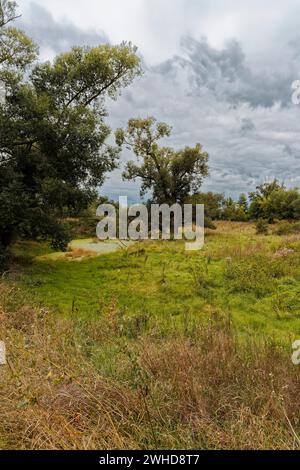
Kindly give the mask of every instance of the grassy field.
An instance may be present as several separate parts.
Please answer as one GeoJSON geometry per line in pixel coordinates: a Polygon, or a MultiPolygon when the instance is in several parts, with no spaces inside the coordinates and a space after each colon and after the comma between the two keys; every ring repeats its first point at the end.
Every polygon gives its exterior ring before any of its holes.
{"type": "Polygon", "coordinates": [[[278,236],[274,234],[257,236],[253,224],[218,223],[217,231],[207,231],[205,248],[198,252],[186,252],[182,242],[141,242],[117,252],[99,256],[74,252],[63,258],[53,256],[46,244],[19,242],[14,248],[14,264],[2,281],[0,294],[1,316],[0,338],[6,338],[9,355],[9,367],[1,369],[0,398],[0,446],[10,448],[57,448],[61,449],[130,448],[232,449],[245,448],[300,448],[299,400],[300,370],[291,363],[291,342],[300,337],[300,235],[278,236]]]}
{"type": "MultiPolygon", "coordinates": [[[[106,309],[113,305],[124,319],[141,318],[149,330],[158,323],[170,330],[186,321],[204,322],[210,314],[230,316],[238,331],[277,338],[289,336],[300,338],[300,236],[281,237],[274,235],[257,237],[254,227],[249,224],[219,223],[217,232],[209,231],[206,236],[205,248],[198,252],[186,252],[182,242],[144,242],[118,252],[98,257],[91,256],[78,262],[73,256],[66,259],[52,259],[46,256],[30,261],[28,266],[20,270],[19,283],[30,298],[54,311],[58,315],[68,315],[75,313],[80,318],[93,321],[106,309]]],[[[17,249],[29,258],[46,253],[46,246],[22,243],[17,249]]]]}

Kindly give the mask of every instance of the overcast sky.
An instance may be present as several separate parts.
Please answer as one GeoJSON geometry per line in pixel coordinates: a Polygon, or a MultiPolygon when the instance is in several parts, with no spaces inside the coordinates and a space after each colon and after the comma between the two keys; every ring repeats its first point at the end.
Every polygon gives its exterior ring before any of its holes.
{"type": "MultiPolygon", "coordinates": [[[[257,183],[276,177],[290,186],[300,186],[300,107],[291,103],[292,82],[300,78],[300,0],[243,0],[118,0],[18,0],[23,16],[19,23],[40,46],[41,59],[49,59],[74,45],[93,45],[105,42],[119,43],[123,40],[130,40],[138,47],[144,63],[144,76],[123,92],[119,101],[107,104],[110,112],[109,122],[112,128],[126,125],[128,118],[152,115],[172,125],[174,131],[169,143],[177,148],[199,142],[210,155],[211,176],[204,185],[205,190],[212,190],[234,195],[252,190],[257,183]]],[[[138,198],[138,185],[122,182],[119,172],[115,172],[100,191],[115,197],[126,194],[132,199],[138,198]]],[[[126,160],[129,156],[124,154],[122,160],[126,160]]]]}

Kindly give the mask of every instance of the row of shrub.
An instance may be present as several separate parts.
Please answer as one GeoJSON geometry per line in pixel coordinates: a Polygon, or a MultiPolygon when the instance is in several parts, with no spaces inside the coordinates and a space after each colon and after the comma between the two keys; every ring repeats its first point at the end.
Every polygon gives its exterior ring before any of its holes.
{"type": "MultiPolygon", "coordinates": [[[[277,235],[282,236],[295,234],[300,233],[300,222],[298,222],[282,221],[277,227],[274,233],[277,235]]],[[[269,225],[267,220],[265,219],[258,219],[256,223],[256,230],[257,234],[266,235],[269,233],[269,225]]]]}
{"type": "Polygon", "coordinates": [[[257,220],[261,219],[267,221],[267,223],[272,223],[277,220],[300,220],[300,193],[298,189],[288,189],[276,180],[257,186],[256,190],[247,194],[241,194],[237,201],[231,197],[227,198],[222,194],[210,192],[206,193],[197,193],[190,197],[186,202],[196,204],[204,204],[207,218],[213,220],[222,220],[237,221],[241,222],[251,220],[257,220]]]}

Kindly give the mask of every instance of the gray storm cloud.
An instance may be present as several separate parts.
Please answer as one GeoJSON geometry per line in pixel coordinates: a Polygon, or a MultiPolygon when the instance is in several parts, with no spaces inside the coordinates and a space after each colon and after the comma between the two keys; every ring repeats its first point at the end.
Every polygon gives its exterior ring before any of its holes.
{"type": "Polygon", "coordinates": [[[94,46],[108,41],[108,40],[104,33],[99,34],[98,32],[82,30],[70,22],[62,21],[55,21],[52,14],[46,9],[35,3],[31,3],[25,18],[21,18],[19,25],[21,28],[26,30],[33,39],[37,42],[40,47],[42,58],[47,58],[59,53],[69,50],[73,45],[89,45],[94,46]]]}

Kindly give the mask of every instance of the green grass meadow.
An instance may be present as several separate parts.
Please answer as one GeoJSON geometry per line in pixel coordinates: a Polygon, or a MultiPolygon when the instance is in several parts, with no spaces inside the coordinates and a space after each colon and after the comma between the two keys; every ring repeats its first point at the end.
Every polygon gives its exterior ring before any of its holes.
{"type": "Polygon", "coordinates": [[[204,249],[197,252],[186,252],[183,242],[140,242],[127,249],[101,256],[77,260],[72,258],[54,260],[45,256],[49,251],[46,245],[39,245],[32,242],[19,244],[15,249],[26,254],[27,261],[21,269],[20,284],[29,297],[39,304],[48,306],[56,315],[75,315],[84,320],[97,319],[111,305],[116,305],[122,318],[144,318],[145,329],[153,327],[158,323],[169,330],[188,322],[205,322],[210,313],[229,316],[238,332],[253,335],[261,335],[276,339],[287,339],[300,337],[300,241],[297,237],[257,236],[253,227],[249,224],[220,223],[217,231],[207,231],[204,249]]]}
{"type": "Polygon", "coordinates": [[[9,364],[0,370],[0,448],[5,449],[85,449],[300,449],[299,393],[300,381],[299,368],[292,363],[292,342],[300,337],[300,234],[276,235],[274,226],[267,236],[257,235],[254,225],[247,223],[218,222],[216,231],[207,230],[205,247],[197,252],[187,252],[183,242],[139,242],[115,252],[98,256],[82,249],[82,242],[73,244],[76,248],[64,255],[53,253],[47,244],[29,241],[16,243],[13,249],[11,269],[4,274],[0,286],[0,337],[5,338],[9,364]]]}

